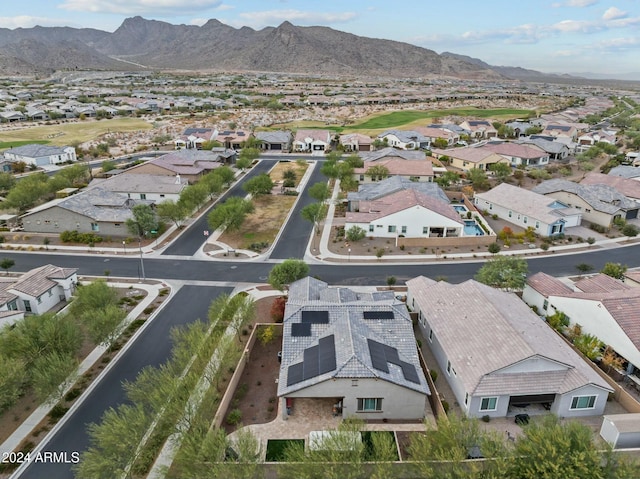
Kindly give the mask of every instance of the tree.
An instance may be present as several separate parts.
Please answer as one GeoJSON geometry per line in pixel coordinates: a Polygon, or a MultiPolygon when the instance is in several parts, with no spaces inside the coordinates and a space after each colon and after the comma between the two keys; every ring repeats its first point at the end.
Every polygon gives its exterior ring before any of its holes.
{"type": "Polygon", "coordinates": [[[11,173],[5,172],[0,172],[0,191],[7,192],[11,190],[15,184],[15,179],[11,173]]]}
{"type": "Polygon", "coordinates": [[[214,172],[212,172],[203,176],[198,183],[202,189],[206,191],[206,192],[212,200],[221,193],[224,187],[224,182],[222,177],[214,172]]]}
{"type": "Polygon", "coordinates": [[[243,185],[243,188],[246,192],[255,196],[270,194],[274,186],[274,184],[271,178],[268,174],[260,174],[249,180],[243,185]]]}
{"type": "Polygon", "coordinates": [[[389,169],[382,165],[374,165],[366,170],[365,175],[371,177],[373,181],[385,179],[389,176],[389,169]]]}
{"type": "Polygon", "coordinates": [[[31,380],[34,389],[39,400],[54,404],[60,400],[67,386],[75,381],[75,375],[72,374],[76,369],[78,365],[78,360],[69,354],[60,353],[55,351],[44,355],[38,356],[34,361],[30,370],[31,380]]]}
{"type": "Polygon", "coordinates": [[[576,269],[577,269],[579,273],[584,274],[588,273],[594,269],[593,265],[585,263],[580,263],[576,265],[576,269]]]}
{"type": "Polygon", "coordinates": [[[310,186],[307,191],[310,197],[320,202],[324,202],[328,198],[330,194],[329,185],[325,182],[317,182],[310,186]]]}
{"type": "Polygon", "coordinates": [[[623,235],[630,237],[634,237],[638,235],[639,233],[638,227],[634,225],[629,223],[629,224],[624,225],[621,231],[623,235]]]}
{"type": "Polygon", "coordinates": [[[216,168],[213,173],[221,178],[224,185],[230,185],[235,179],[235,174],[231,168],[227,166],[221,166],[223,167],[216,168]]]}
{"type": "Polygon", "coordinates": [[[311,203],[303,208],[300,212],[301,216],[306,220],[312,222],[317,228],[317,223],[326,215],[327,209],[325,204],[319,203],[311,203]]]}
{"type": "Polygon", "coordinates": [[[593,441],[593,434],[587,426],[575,421],[561,423],[555,415],[545,415],[539,421],[535,421],[523,428],[524,435],[516,441],[514,455],[519,459],[510,461],[508,477],[523,479],[551,479],[562,478],[601,479],[602,475],[601,455],[598,451],[593,441]]]}
{"type": "Polygon", "coordinates": [[[249,200],[237,197],[232,197],[211,211],[208,217],[208,222],[211,229],[214,230],[221,228],[231,231],[239,229],[248,214],[254,212],[254,204],[249,200]]]}
{"type": "Polygon", "coordinates": [[[178,201],[188,211],[198,210],[205,202],[209,192],[207,184],[198,183],[198,184],[188,186],[180,193],[180,197],[178,201]]]}
{"type": "Polygon", "coordinates": [[[457,182],[461,176],[457,173],[452,171],[446,171],[434,180],[436,183],[443,188],[448,188],[451,184],[457,182]]]}
{"type": "Polygon", "coordinates": [[[360,168],[364,166],[364,161],[358,154],[354,153],[350,155],[344,160],[347,164],[348,164],[353,168],[360,168]]]}
{"type": "Polygon", "coordinates": [[[495,242],[494,242],[488,245],[488,251],[493,254],[495,254],[499,253],[501,249],[499,244],[495,242]]]}
{"type": "Polygon", "coordinates": [[[489,166],[489,170],[492,171],[500,182],[504,181],[505,178],[511,174],[511,168],[508,164],[504,163],[495,163],[489,166]]]}
{"type": "Polygon", "coordinates": [[[251,158],[240,155],[240,156],[236,161],[235,166],[242,171],[243,171],[248,168],[252,165],[253,161],[251,158]]]}
{"type": "Polygon", "coordinates": [[[96,310],[103,309],[111,305],[116,305],[118,301],[118,296],[116,290],[108,286],[105,281],[95,281],[78,289],[70,307],[71,314],[77,316],[81,316],[96,310]]]}
{"type": "Polygon", "coordinates": [[[305,277],[309,274],[309,266],[304,261],[295,259],[288,259],[274,266],[270,272],[268,278],[268,283],[276,289],[283,291],[291,283],[305,277]]]}
{"type": "Polygon", "coordinates": [[[84,315],[85,322],[88,330],[89,336],[94,343],[103,345],[109,348],[114,344],[126,327],[125,320],[127,313],[116,304],[110,304],[104,308],[93,310],[84,315]]]}
{"type": "Polygon", "coordinates": [[[8,270],[14,266],[16,262],[12,259],[8,258],[3,258],[0,262],[0,266],[4,271],[5,269],[5,274],[8,275],[8,270]]]}
{"type": "Polygon", "coordinates": [[[440,149],[447,148],[448,144],[448,142],[446,139],[442,138],[437,138],[430,144],[434,147],[440,149]]]}
{"type": "Polygon", "coordinates": [[[573,342],[576,348],[584,354],[588,358],[593,361],[595,361],[601,355],[601,351],[604,345],[596,336],[589,334],[580,334],[573,342]]]}
{"type": "Polygon", "coordinates": [[[187,212],[183,204],[180,203],[173,200],[168,200],[156,205],[156,212],[159,218],[164,221],[170,221],[174,223],[177,228],[181,227],[183,222],[187,216],[187,212]]]}
{"type": "Polygon", "coordinates": [[[472,168],[466,172],[466,178],[470,181],[474,188],[479,189],[484,189],[488,188],[489,184],[485,171],[481,169],[477,168],[472,168]]]}
{"type": "Polygon", "coordinates": [[[528,266],[526,260],[510,256],[495,256],[490,259],[480,268],[474,278],[480,282],[496,288],[503,289],[509,291],[519,291],[523,289],[528,271],[528,266]]]}
{"type": "Polygon", "coordinates": [[[15,358],[10,358],[0,353],[0,412],[12,406],[23,393],[24,373],[25,364],[21,359],[15,358]]]}
{"type": "Polygon", "coordinates": [[[354,225],[346,231],[346,237],[348,241],[355,242],[362,240],[366,235],[366,231],[362,228],[356,225],[354,225]]]}
{"type": "Polygon", "coordinates": [[[10,208],[16,208],[21,214],[30,208],[39,201],[47,199],[50,195],[48,183],[49,179],[46,175],[39,173],[30,175],[22,179],[11,189],[6,198],[4,205],[10,208]]]}
{"type": "MultiPolygon", "coordinates": [[[[604,266],[600,272],[603,274],[607,275],[620,280],[623,280],[626,272],[628,268],[627,266],[620,263],[616,263],[608,262],[604,266]]],[[[1,262],[0,265],[1,268],[1,262]]]]}
{"type": "Polygon", "coordinates": [[[146,238],[151,231],[157,231],[158,227],[159,227],[156,215],[150,205],[146,204],[137,204],[132,209],[133,218],[127,219],[126,223],[128,230],[132,235],[146,238]]]}

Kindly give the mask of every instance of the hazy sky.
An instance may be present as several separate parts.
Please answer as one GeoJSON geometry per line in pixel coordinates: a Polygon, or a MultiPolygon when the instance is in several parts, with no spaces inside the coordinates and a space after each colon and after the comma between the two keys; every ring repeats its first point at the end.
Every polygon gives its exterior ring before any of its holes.
{"type": "Polygon", "coordinates": [[[478,1],[457,0],[441,1],[419,0],[340,0],[99,0],[2,0],[0,27],[13,29],[18,27],[53,26],[89,27],[109,31],[117,29],[125,18],[137,15],[176,24],[202,24],[212,17],[234,27],[249,26],[255,29],[278,25],[286,20],[299,26],[320,25],[364,36],[404,41],[440,52],[448,51],[477,57],[493,65],[521,66],[548,72],[576,73],[585,72],[606,73],[612,75],[640,71],[640,0],[502,0],[478,1]]]}

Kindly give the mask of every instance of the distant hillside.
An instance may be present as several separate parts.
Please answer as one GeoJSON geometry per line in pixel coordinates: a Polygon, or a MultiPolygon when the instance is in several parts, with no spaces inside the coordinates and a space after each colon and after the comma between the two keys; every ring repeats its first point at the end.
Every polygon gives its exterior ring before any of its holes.
{"type": "Polygon", "coordinates": [[[77,29],[65,27],[38,27],[12,30],[0,29],[0,69],[20,70],[25,73],[75,69],[122,70],[135,68],[135,63],[151,69],[263,71],[397,77],[448,76],[473,79],[498,79],[502,76],[489,68],[453,57],[442,56],[431,50],[400,42],[358,36],[324,27],[299,27],[286,22],[277,27],[268,27],[258,31],[245,27],[237,29],[212,19],[202,26],[178,25],[136,17],[128,19],[113,33],[90,29],[77,29]]]}

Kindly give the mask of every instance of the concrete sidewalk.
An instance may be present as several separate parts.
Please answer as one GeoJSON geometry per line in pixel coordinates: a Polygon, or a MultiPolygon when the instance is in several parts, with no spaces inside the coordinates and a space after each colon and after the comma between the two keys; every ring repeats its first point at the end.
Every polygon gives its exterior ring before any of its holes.
{"type": "MultiPolygon", "coordinates": [[[[20,444],[43,419],[45,419],[55,404],[53,403],[44,403],[37,408],[0,446],[0,451],[10,452],[15,450],[20,444]]],[[[117,288],[128,288],[132,286],[137,289],[144,289],[147,293],[146,297],[127,315],[125,321],[127,325],[141,315],[145,308],[152,304],[158,296],[160,289],[169,287],[168,285],[160,283],[156,284],[142,284],[109,282],[108,285],[117,288]]],[[[83,374],[92,367],[95,362],[102,356],[107,349],[105,346],[99,345],[85,357],[74,374],[79,378],[83,374]]],[[[78,399],[67,413],[65,417],[71,415],[73,410],[81,404],[88,391],[91,391],[91,384],[78,399]]],[[[92,381],[92,385],[100,381],[100,377],[108,370],[108,366],[92,381]]],[[[67,393],[73,386],[76,381],[71,381],[64,391],[63,395],[67,393]]],[[[129,339],[129,343],[134,340],[135,336],[129,339]]],[[[110,364],[116,363],[116,357],[110,364]]],[[[55,429],[55,428],[47,434],[50,435],[55,429]]],[[[46,443],[46,436],[42,442],[46,443]]]]}

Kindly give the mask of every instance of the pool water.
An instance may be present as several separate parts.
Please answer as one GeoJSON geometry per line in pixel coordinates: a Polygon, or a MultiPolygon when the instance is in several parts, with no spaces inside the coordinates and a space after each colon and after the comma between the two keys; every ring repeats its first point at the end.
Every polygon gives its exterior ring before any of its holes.
{"type": "Polygon", "coordinates": [[[483,229],[477,224],[475,220],[464,220],[464,232],[466,236],[482,236],[485,234],[483,229]]]}
{"type": "Polygon", "coordinates": [[[452,205],[452,206],[457,212],[462,213],[466,213],[468,210],[466,206],[462,205],[452,205]]]}

